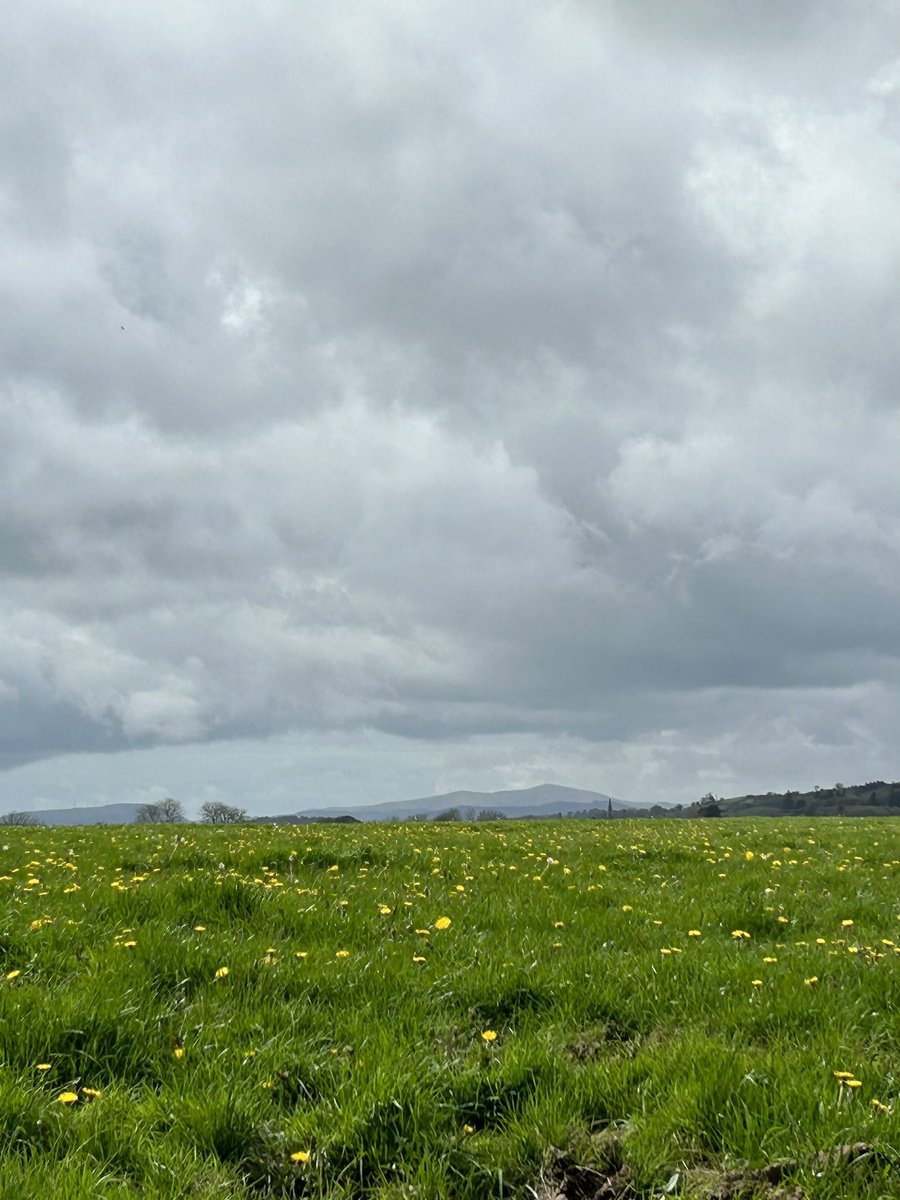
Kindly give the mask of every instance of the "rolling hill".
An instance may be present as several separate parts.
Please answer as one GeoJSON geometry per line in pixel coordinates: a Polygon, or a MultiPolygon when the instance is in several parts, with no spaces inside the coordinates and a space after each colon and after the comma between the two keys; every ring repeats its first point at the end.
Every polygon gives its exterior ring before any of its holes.
{"type": "Polygon", "coordinates": [[[484,810],[494,811],[509,817],[550,817],[558,814],[599,809],[605,812],[611,798],[614,811],[641,808],[638,804],[613,798],[603,793],[551,784],[544,784],[525,789],[484,792],[461,790],[403,801],[340,808],[313,808],[297,812],[296,817],[310,819],[332,816],[339,812],[366,821],[408,820],[418,816],[431,818],[440,813],[456,809],[464,819],[484,810]]]}

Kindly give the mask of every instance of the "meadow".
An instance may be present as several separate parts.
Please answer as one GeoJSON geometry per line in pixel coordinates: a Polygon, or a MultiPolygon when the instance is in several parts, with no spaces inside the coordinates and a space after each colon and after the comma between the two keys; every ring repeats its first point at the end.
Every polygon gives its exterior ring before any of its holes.
{"type": "Polygon", "coordinates": [[[0,831],[0,1197],[17,1200],[107,1197],[161,1200],[285,1197],[626,1200],[639,1197],[900,1197],[900,819],[503,822],[475,825],[11,828],[0,831]]]}

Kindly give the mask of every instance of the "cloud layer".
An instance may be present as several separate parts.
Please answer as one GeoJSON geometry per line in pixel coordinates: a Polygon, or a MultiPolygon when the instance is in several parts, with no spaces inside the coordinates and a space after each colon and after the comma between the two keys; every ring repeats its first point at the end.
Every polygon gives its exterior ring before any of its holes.
{"type": "Polygon", "coordinates": [[[256,765],[215,785],[261,809],[288,799],[263,763],[289,745],[293,772],[308,771],[317,802],[452,786],[501,786],[551,777],[636,798],[689,800],[700,794],[899,774],[892,733],[900,716],[900,411],[896,391],[900,353],[900,75],[898,10],[892,3],[610,4],[417,4],[404,0],[320,5],[163,3],[152,10],[96,4],[19,6],[0,51],[6,98],[0,114],[0,407],[0,765],[28,803],[55,799],[44,761],[89,754],[97,796],[124,787],[118,762],[130,762],[143,783],[198,796],[231,745],[256,765]]]}

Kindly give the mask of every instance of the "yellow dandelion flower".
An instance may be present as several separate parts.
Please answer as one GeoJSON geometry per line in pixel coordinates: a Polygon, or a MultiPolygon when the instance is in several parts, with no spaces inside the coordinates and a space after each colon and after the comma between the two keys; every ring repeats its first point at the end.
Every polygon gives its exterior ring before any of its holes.
{"type": "Polygon", "coordinates": [[[468,1135],[473,1134],[475,1131],[472,1125],[467,1124],[463,1126],[463,1132],[468,1135]]]}
{"type": "Polygon", "coordinates": [[[804,984],[807,986],[811,986],[816,985],[819,981],[818,977],[814,976],[804,980],[804,984]]]}
{"type": "Polygon", "coordinates": [[[842,1081],[845,1086],[853,1089],[861,1087],[862,1083],[858,1079],[853,1078],[842,1081]]]}
{"type": "Polygon", "coordinates": [[[416,955],[411,958],[414,963],[422,963],[426,961],[425,957],[420,955],[416,955]]]}
{"type": "Polygon", "coordinates": [[[744,855],[745,861],[752,861],[755,856],[754,852],[750,850],[746,850],[744,855]]]}
{"type": "Polygon", "coordinates": [[[304,951],[295,951],[295,956],[299,959],[303,959],[308,956],[308,952],[304,951]]]}
{"type": "Polygon", "coordinates": [[[762,961],[767,964],[774,963],[778,961],[777,957],[773,956],[765,956],[762,961]]]}
{"type": "Polygon", "coordinates": [[[78,1097],[77,1093],[69,1091],[61,1093],[57,1098],[57,1102],[65,1104],[71,1104],[78,1101],[78,1097]]]}
{"type": "Polygon", "coordinates": [[[202,932],[206,930],[206,925],[195,925],[193,928],[195,932],[202,932]]]}
{"type": "Polygon", "coordinates": [[[622,912],[629,912],[633,911],[633,906],[626,904],[622,906],[622,912]]]}
{"type": "Polygon", "coordinates": [[[481,1033],[482,1040],[489,1044],[496,1041],[498,1034],[493,1030],[486,1030],[481,1033]]]}
{"type": "Polygon", "coordinates": [[[350,953],[347,949],[343,949],[336,952],[336,957],[343,958],[348,957],[350,953]]]}
{"type": "Polygon", "coordinates": [[[848,928],[854,926],[854,921],[851,919],[846,919],[841,921],[841,926],[844,928],[848,928]]]}
{"type": "Polygon", "coordinates": [[[81,1089],[83,1095],[92,1099],[102,1095],[102,1090],[85,1087],[81,1089]]]}
{"type": "Polygon", "coordinates": [[[749,939],[751,936],[749,932],[740,929],[736,929],[731,932],[731,937],[738,940],[743,939],[749,939]]]}
{"type": "Polygon", "coordinates": [[[48,1063],[40,1063],[36,1065],[36,1070],[43,1072],[50,1070],[52,1068],[52,1064],[48,1063]]]}
{"type": "Polygon", "coordinates": [[[16,969],[9,972],[5,975],[6,980],[13,980],[21,975],[21,970],[16,969]]]}
{"type": "Polygon", "coordinates": [[[845,1071],[833,1071],[833,1076],[839,1080],[851,1079],[855,1077],[854,1073],[845,1071]]]}
{"type": "Polygon", "coordinates": [[[755,979],[751,981],[752,986],[759,987],[763,986],[763,980],[759,979],[755,979]]]}
{"type": "Polygon", "coordinates": [[[378,910],[381,915],[385,916],[391,914],[392,910],[387,904],[382,903],[378,905],[378,910]]]}
{"type": "Polygon", "coordinates": [[[292,1161],[300,1163],[307,1163],[310,1159],[310,1152],[302,1150],[291,1153],[290,1157],[292,1161]]]}
{"type": "Polygon", "coordinates": [[[892,1111],[891,1107],[876,1099],[872,1099],[870,1102],[872,1108],[878,1111],[890,1114],[892,1111]]]}
{"type": "Polygon", "coordinates": [[[445,930],[451,926],[452,920],[447,916],[440,916],[434,923],[435,929],[440,930],[445,930]]]}
{"type": "Polygon", "coordinates": [[[702,935],[701,931],[697,929],[693,929],[688,931],[688,937],[696,938],[697,937],[701,937],[702,935]]]}
{"type": "Polygon", "coordinates": [[[179,1060],[183,1058],[185,1053],[184,1047],[180,1046],[176,1046],[173,1051],[173,1056],[179,1060]]]}
{"type": "Polygon", "coordinates": [[[217,980],[227,977],[229,974],[229,966],[222,966],[216,970],[214,978],[217,980]]]}

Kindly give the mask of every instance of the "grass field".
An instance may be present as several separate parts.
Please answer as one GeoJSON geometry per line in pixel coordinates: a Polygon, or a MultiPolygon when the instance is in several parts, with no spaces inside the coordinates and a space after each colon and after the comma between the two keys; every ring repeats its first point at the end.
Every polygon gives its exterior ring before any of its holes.
{"type": "Polygon", "coordinates": [[[727,1196],[900,1197],[900,820],[583,822],[341,827],[147,827],[3,830],[0,881],[4,902],[0,943],[0,1196],[5,1198],[362,1197],[378,1198],[727,1196]]]}

